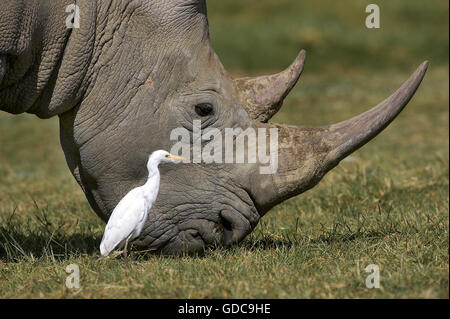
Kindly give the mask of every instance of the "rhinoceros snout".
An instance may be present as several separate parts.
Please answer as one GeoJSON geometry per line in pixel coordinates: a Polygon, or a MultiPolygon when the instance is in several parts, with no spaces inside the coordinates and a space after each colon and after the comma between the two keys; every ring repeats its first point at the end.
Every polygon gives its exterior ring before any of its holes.
{"type": "Polygon", "coordinates": [[[222,241],[223,245],[228,246],[238,243],[248,235],[253,229],[249,221],[242,215],[238,213],[234,212],[230,210],[224,210],[219,214],[223,232],[223,237],[222,241]]]}
{"type": "Polygon", "coordinates": [[[224,246],[228,247],[241,242],[253,229],[257,223],[250,220],[243,214],[237,211],[231,209],[227,210],[223,210],[213,215],[219,218],[212,218],[214,221],[206,219],[191,220],[178,226],[178,233],[156,250],[163,254],[171,255],[190,254],[202,254],[209,248],[224,246]]]}

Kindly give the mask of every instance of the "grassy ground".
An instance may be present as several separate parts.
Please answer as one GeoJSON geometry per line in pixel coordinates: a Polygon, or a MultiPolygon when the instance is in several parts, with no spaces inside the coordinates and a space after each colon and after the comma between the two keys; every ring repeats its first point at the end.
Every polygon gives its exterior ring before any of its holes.
{"type": "Polygon", "coordinates": [[[230,250],[216,249],[201,257],[172,258],[156,256],[140,257],[134,262],[100,259],[98,249],[104,225],[93,213],[66,166],[59,144],[57,119],[42,121],[32,116],[16,116],[0,113],[0,297],[112,297],[189,298],[194,297],[355,298],[448,298],[449,259],[448,126],[448,5],[446,1],[381,1],[382,25],[381,30],[368,30],[363,27],[365,1],[346,1],[346,7],[337,1],[234,0],[209,2],[212,39],[225,65],[235,73],[258,73],[286,66],[300,48],[309,49],[308,64],[302,79],[274,121],[291,124],[322,125],[346,119],[379,102],[397,88],[424,59],[431,60],[429,73],[413,101],[388,129],[325,177],[317,187],[274,208],[242,244],[230,250]],[[78,263],[81,273],[81,290],[67,290],[65,266],[78,263]],[[380,266],[380,289],[366,289],[364,268],[370,263],[380,266]]]}

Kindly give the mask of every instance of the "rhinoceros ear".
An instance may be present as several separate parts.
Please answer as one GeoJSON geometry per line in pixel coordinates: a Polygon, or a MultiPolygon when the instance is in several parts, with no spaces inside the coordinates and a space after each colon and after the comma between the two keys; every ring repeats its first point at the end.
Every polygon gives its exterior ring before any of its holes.
{"type": "Polygon", "coordinates": [[[287,69],[280,73],[274,75],[262,76],[254,78],[240,78],[233,80],[236,86],[239,94],[240,101],[252,119],[265,123],[277,113],[281,107],[284,99],[295,85],[302,73],[306,56],[306,53],[303,49],[292,64],[287,69]]]}

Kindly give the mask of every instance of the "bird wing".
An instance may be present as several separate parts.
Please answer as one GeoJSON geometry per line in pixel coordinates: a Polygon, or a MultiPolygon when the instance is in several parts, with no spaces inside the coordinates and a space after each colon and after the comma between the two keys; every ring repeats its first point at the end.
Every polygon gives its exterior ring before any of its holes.
{"type": "Polygon", "coordinates": [[[145,215],[145,205],[144,198],[141,191],[138,189],[134,189],[127,194],[118,204],[111,215],[105,228],[105,230],[100,247],[101,253],[103,255],[107,255],[118,246],[124,243],[132,234],[135,229],[142,221],[145,215]]]}

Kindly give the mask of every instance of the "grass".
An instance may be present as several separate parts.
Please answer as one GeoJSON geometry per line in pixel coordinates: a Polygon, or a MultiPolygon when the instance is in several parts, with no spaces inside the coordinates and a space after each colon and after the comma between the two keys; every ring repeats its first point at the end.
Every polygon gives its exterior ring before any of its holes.
{"type": "Polygon", "coordinates": [[[235,73],[260,73],[285,66],[301,47],[309,50],[308,65],[301,80],[274,121],[288,124],[321,125],[339,121],[359,113],[382,100],[403,82],[422,60],[431,59],[431,65],[425,80],[414,99],[401,115],[379,136],[329,173],[317,187],[276,207],[264,217],[254,232],[240,245],[231,249],[218,248],[201,257],[184,257],[140,256],[128,263],[121,259],[100,259],[98,249],[104,224],[95,216],[66,166],[59,144],[57,118],[44,121],[28,115],[15,116],[0,113],[0,298],[52,297],[77,298],[417,298],[449,298],[449,289],[448,96],[448,5],[446,1],[429,1],[425,7],[421,1],[387,1],[381,3],[382,29],[376,31],[363,28],[364,1],[348,1],[345,7],[333,1],[238,1],[212,1],[209,7],[213,42],[225,65],[235,73]],[[364,267],[376,263],[380,268],[381,289],[366,289],[364,267]],[[79,264],[81,275],[81,290],[66,289],[66,265],[79,264]]]}

